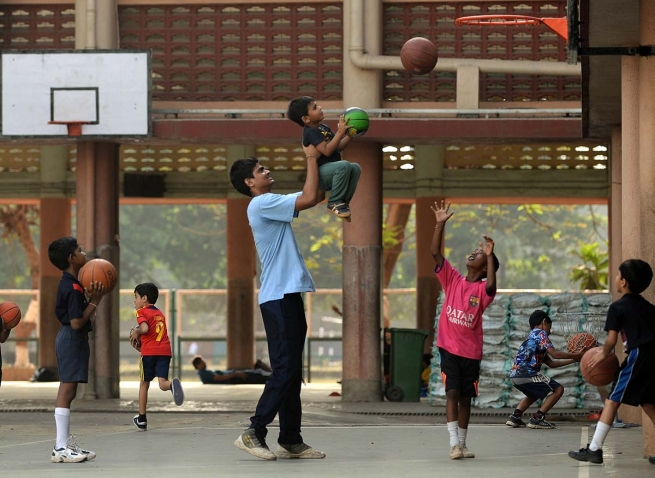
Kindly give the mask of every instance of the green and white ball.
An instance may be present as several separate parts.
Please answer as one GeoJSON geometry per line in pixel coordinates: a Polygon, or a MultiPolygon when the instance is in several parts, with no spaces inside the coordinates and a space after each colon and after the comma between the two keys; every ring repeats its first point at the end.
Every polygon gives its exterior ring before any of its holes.
{"type": "Polygon", "coordinates": [[[369,127],[369,116],[363,109],[356,107],[350,107],[343,112],[346,123],[348,126],[347,134],[352,137],[357,137],[365,135],[369,127]]]}

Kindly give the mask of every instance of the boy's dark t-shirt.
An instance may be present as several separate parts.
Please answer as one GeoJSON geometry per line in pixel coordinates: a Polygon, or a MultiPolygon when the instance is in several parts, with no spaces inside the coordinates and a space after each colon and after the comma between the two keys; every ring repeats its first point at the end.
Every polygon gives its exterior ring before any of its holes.
{"type": "MultiPolygon", "coordinates": [[[[335,136],[331,129],[326,125],[321,123],[317,128],[309,127],[305,126],[303,130],[303,136],[302,143],[304,147],[311,145],[316,146],[324,142],[329,142],[335,136]]],[[[329,156],[322,155],[317,159],[318,168],[327,163],[339,161],[342,159],[338,148],[336,148],[334,152],[329,156]]]]}
{"type": "MultiPolygon", "coordinates": [[[[71,319],[76,318],[81,318],[88,304],[84,293],[84,289],[79,281],[70,273],[64,272],[60,281],[58,289],[55,310],[56,316],[63,326],[70,326],[71,319]]],[[[78,332],[84,332],[88,333],[92,330],[91,321],[87,321],[83,328],[78,332]]]]}
{"type": "Polygon", "coordinates": [[[607,316],[605,327],[605,331],[613,330],[621,333],[623,342],[627,342],[626,349],[631,350],[641,346],[655,347],[655,306],[640,295],[636,294],[627,294],[610,305],[607,316]]]}

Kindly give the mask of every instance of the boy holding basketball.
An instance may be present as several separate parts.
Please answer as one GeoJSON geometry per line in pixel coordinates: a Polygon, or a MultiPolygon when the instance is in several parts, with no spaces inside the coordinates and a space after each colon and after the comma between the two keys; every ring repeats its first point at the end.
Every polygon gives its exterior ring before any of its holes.
{"type": "Polygon", "coordinates": [[[553,429],[557,427],[545,420],[546,414],[556,404],[563,394],[564,390],[563,386],[540,372],[542,364],[546,364],[549,368],[556,368],[566,366],[580,360],[582,352],[574,354],[555,350],[549,337],[552,325],[552,321],[544,310],[536,310],[530,315],[529,322],[531,331],[527,338],[520,346],[509,374],[513,386],[526,396],[519,403],[513,414],[509,416],[506,425],[516,428],[521,428],[526,426],[522,419],[523,412],[538,399],[544,400],[540,408],[530,419],[527,427],[535,429],[553,429]],[[565,360],[553,361],[552,358],[565,360]]]}
{"type": "Polygon", "coordinates": [[[603,349],[589,361],[589,367],[592,369],[611,355],[620,337],[627,354],[605,403],[591,443],[578,451],[571,451],[567,454],[575,460],[601,464],[603,460],[602,448],[617,411],[621,404],[640,406],[655,425],[655,376],[652,371],[655,366],[655,306],[640,295],[651,284],[653,272],[649,264],[639,259],[628,259],[621,264],[615,280],[616,291],[624,295],[619,299],[611,304],[607,314],[605,329],[607,336],[603,349]]]}
{"type": "Polygon", "coordinates": [[[157,286],[152,283],[144,283],[136,286],[134,292],[134,301],[136,312],[137,325],[130,330],[130,344],[141,353],[140,368],[139,413],[133,417],[133,422],[139,431],[147,431],[147,422],[146,411],[150,382],[156,377],[158,378],[159,386],[162,391],[171,391],[175,404],[181,406],[184,400],[184,393],[179,379],[168,380],[172,351],[164,314],[155,306],[159,293],[157,286]]]}
{"type": "Polygon", "coordinates": [[[478,384],[483,343],[482,314],[496,295],[496,273],[499,267],[499,262],[494,253],[494,242],[489,236],[483,236],[485,243],[471,253],[466,263],[467,275],[463,276],[441,255],[446,221],[454,214],[449,212],[450,203],[446,204],[442,201],[440,206],[437,202],[431,208],[435,214],[436,224],[431,245],[431,253],[436,263],[435,273],[442,285],[446,296],[439,319],[436,344],[439,349],[441,368],[446,394],[446,404],[447,426],[450,438],[450,459],[475,458],[474,454],[469,451],[466,444],[467,431],[471,412],[471,399],[477,396],[478,384]]]}
{"type": "Polygon", "coordinates": [[[320,155],[318,159],[319,175],[319,189],[323,191],[331,191],[327,206],[329,211],[346,222],[351,222],[351,213],[349,205],[354,195],[361,172],[360,165],[342,160],[340,152],[346,148],[352,139],[347,133],[348,129],[343,115],[340,116],[336,134],[325,124],[320,122],[324,119],[323,110],[312,97],[304,96],[293,99],[290,103],[287,112],[287,118],[303,127],[302,145],[306,147],[310,145],[314,146],[320,155]]]}
{"type": "Polygon", "coordinates": [[[88,376],[90,352],[88,336],[93,327],[96,309],[104,293],[104,285],[98,282],[92,282],[90,288],[85,290],[78,280],[78,272],[86,262],[86,255],[74,237],[65,237],[53,241],[48,248],[48,256],[51,263],[63,272],[59,285],[56,299],[55,314],[62,326],[56,337],[56,353],[60,385],[58,390],[55,408],[56,434],[56,442],[51,454],[51,462],[81,462],[94,459],[97,455],[91,451],[81,449],[70,432],[70,406],[76,395],[78,383],[88,383],[88,376]]]}

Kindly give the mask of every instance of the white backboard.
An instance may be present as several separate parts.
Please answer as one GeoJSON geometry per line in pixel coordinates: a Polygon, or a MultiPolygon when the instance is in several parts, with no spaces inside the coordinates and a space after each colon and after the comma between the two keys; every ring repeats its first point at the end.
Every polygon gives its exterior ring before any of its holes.
{"type": "Polygon", "coordinates": [[[151,95],[150,53],[146,51],[58,51],[1,51],[2,85],[2,137],[41,137],[68,136],[67,126],[51,122],[76,121],[86,123],[82,128],[82,137],[132,136],[149,136],[151,131],[150,109],[151,95]]]}

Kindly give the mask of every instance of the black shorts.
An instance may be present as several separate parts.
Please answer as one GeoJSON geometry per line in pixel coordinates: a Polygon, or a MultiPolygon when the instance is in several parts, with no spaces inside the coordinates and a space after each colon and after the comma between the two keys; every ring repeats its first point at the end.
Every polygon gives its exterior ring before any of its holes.
{"type": "Polygon", "coordinates": [[[512,378],[510,379],[514,387],[520,391],[530,399],[544,399],[556,389],[562,386],[560,383],[540,373],[535,376],[523,378],[512,378]]]}
{"type": "Polygon", "coordinates": [[[616,402],[634,406],[638,406],[644,404],[655,404],[655,376],[653,372],[655,365],[655,348],[640,347],[630,351],[620,368],[619,372],[610,392],[609,399],[616,402]]]}
{"type": "Polygon", "coordinates": [[[56,354],[59,377],[59,381],[63,383],[88,383],[88,378],[90,351],[87,331],[75,331],[69,326],[63,326],[58,333],[56,339],[56,354]]]}
{"type": "Polygon", "coordinates": [[[142,356],[140,363],[140,377],[142,381],[149,382],[153,380],[156,377],[168,379],[169,369],[170,368],[171,356],[142,356]]]}
{"type": "Polygon", "coordinates": [[[480,372],[480,360],[472,359],[455,355],[442,348],[439,348],[442,377],[446,392],[452,389],[459,390],[461,398],[472,398],[478,396],[478,384],[480,372]]]}

